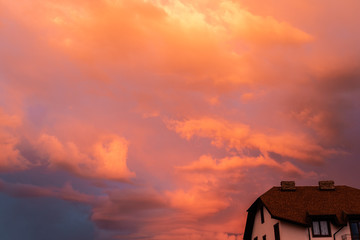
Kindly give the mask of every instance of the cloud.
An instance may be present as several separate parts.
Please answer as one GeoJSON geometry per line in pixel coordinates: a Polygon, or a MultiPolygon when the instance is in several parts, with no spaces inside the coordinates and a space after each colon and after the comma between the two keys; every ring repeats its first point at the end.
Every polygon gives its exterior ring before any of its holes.
{"type": "Polygon", "coordinates": [[[33,198],[50,197],[57,198],[73,202],[85,203],[90,204],[95,204],[97,200],[97,197],[90,195],[85,194],[73,189],[73,188],[70,182],[66,183],[62,188],[52,187],[42,187],[35,185],[31,184],[15,183],[11,183],[0,180],[0,191],[10,196],[18,198],[33,198]]]}
{"type": "MultiPolygon", "coordinates": [[[[164,223],[164,218],[167,219],[167,214],[169,213],[167,200],[158,192],[152,189],[146,188],[140,188],[135,190],[108,190],[107,195],[100,203],[94,206],[91,218],[97,225],[100,229],[115,230],[120,231],[124,235],[132,236],[143,229],[145,226],[155,224],[160,226],[164,223]]],[[[144,232],[144,234],[150,234],[145,232],[144,232]]]]}
{"type": "Polygon", "coordinates": [[[53,189],[53,190],[55,193],[55,197],[57,197],[67,201],[84,203],[89,204],[93,204],[97,202],[100,197],[99,197],[92,195],[82,193],[79,191],[74,189],[70,182],[67,182],[62,188],[58,189],[53,189]]]}
{"type": "Polygon", "coordinates": [[[1,191],[6,193],[11,196],[16,197],[22,198],[39,197],[46,197],[53,196],[53,192],[49,189],[29,184],[20,184],[8,183],[1,181],[0,182],[0,189],[1,191]]]}
{"type": "Polygon", "coordinates": [[[163,240],[167,239],[180,240],[184,239],[195,240],[201,240],[212,239],[216,240],[227,239],[232,240],[236,238],[228,238],[227,234],[225,233],[214,232],[210,230],[206,231],[196,230],[198,229],[186,228],[181,228],[179,229],[173,230],[163,233],[160,234],[152,238],[149,239],[154,240],[163,240]]]}
{"type": "Polygon", "coordinates": [[[360,76],[357,64],[350,63],[345,66],[334,66],[331,71],[313,73],[317,76],[312,89],[303,87],[299,87],[294,96],[289,96],[288,100],[291,104],[289,112],[290,117],[300,123],[307,128],[312,130],[316,138],[324,144],[337,146],[344,151],[350,151],[354,148],[352,143],[357,141],[355,136],[350,136],[349,131],[354,132],[360,131],[355,122],[359,117],[357,110],[357,103],[359,99],[360,84],[358,80],[360,76]]]}
{"type": "Polygon", "coordinates": [[[221,4],[221,10],[223,13],[223,20],[228,23],[228,25],[234,34],[235,39],[244,39],[252,44],[298,44],[310,42],[314,39],[311,35],[292,26],[288,23],[278,21],[270,16],[264,17],[255,15],[232,1],[223,1],[221,4]]]}
{"type": "Polygon", "coordinates": [[[5,114],[1,108],[0,109],[0,126],[3,127],[15,128],[21,125],[21,118],[19,116],[15,115],[11,115],[5,114]]]}
{"type": "Polygon", "coordinates": [[[252,148],[259,149],[264,156],[268,156],[269,152],[274,152],[281,155],[301,160],[307,162],[313,162],[318,163],[323,161],[326,156],[337,153],[336,151],[331,149],[326,149],[304,134],[298,133],[287,133],[289,132],[275,134],[271,133],[264,133],[251,130],[250,126],[240,123],[233,123],[224,119],[206,118],[200,118],[198,119],[191,119],[182,121],[172,120],[167,122],[167,126],[185,138],[189,140],[194,136],[211,139],[214,146],[230,150],[234,148],[241,152],[247,148],[252,148]]]}
{"type": "Polygon", "coordinates": [[[128,144],[125,139],[114,135],[104,136],[92,146],[91,150],[87,153],[80,152],[77,146],[73,142],[62,143],[54,136],[43,134],[39,139],[37,147],[42,154],[47,160],[50,168],[64,169],[82,177],[90,178],[114,180],[119,181],[128,181],[130,178],[135,177],[135,173],[131,172],[127,167],[126,161],[127,159],[128,144]]]}
{"type": "Polygon", "coordinates": [[[198,172],[221,171],[225,172],[232,171],[237,171],[241,174],[242,169],[259,167],[262,166],[266,166],[284,173],[299,177],[300,176],[305,176],[305,174],[302,170],[295,166],[290,162],[286,161],[281,163],[279,163],[272,159],[263,156],[255,157],[240,157],[236,156],[232,157],[227,157],[219,160],[215,159],[208,155],[204,155],[199,158],[199,160],[191,163],[192,164],[177,167],[177,169],[181,171],[198,172]]]}
{"type": "Polygon", "coordinates": [[[191,89],[212,88],[226,88],[230,86],[247,84],[255,81],[253,71],[258,68],[259,62],[250,62],[248,55],[252,52],[247,45],[299,44],[311,41],[311,36],[286,22],[279,21],[272,17],[262,17],[250,12],[244,7],[231,1],[222,1],[204,9],[200,2],[189,3],[185,1],[112,1],[99,0],[90,3],[82,1],[74,2],[67,1],[63,2],[49,1],[45,4],[40,1],[32,2],[30,7],[26,1],[22,3],[23,8],[18,8],[16,4],[7,3],[10,12],[16,16],[23,15],[28,16],[28,22],[23,23],[35,32],[44,34],[43,41],[50,47],[67,54],[78,66],[92,76],[103,82],[117,81],[113,73],[114,69],[133,81],[138,82],[141,75],[135,70],[141,66],[143,73],[153,76],[146,81],[155,81],[170,87],[179,86],[187,87],[191,89]],[[242,51],[234,51],[240,44],[242,51]],[[31,13],[36,15],[36,19],[30,17],[31,13]],[[106,65],[109,71],[102,70],[106,65]],[[24,8],[31,9],[24,13],[24,8]]]}
{"type": "Polygon", "coordinates": [[[0,142],[1,140],[0,147],[1,154],[0,159],[0,170],[3,171],[11,171],[22,170],[27,168],[28,162],[24,159],[23,159],[16,147],[18,140],[15,138],[6,134],[1,134],[0,132],[0,142]]]}
{"type": "Polygon", "coordinates": [[[3,111],[0,107],[0,153],[1,151],[0,158],[0,171],[19,171],[28,168],[30,163],[25,159],[21,155],[17,147],[20,141],[18,136],[16,130],[21,124],[21,118],[16,115],[9,115],[3,112],[3,111]]]}
{"type": "Polygon", "coordinates": [[[213,222],[206,220],[206,217],[215,215],[220,211],[229,206],[229,201],[217,195],[209,189],[207,191],[202,187],[193,188],[188,191],[179,190],[173,191],[159,192],[147,187],[135,190],[111,190],[107,191],[108,196],[93,208],[93,214],[91,218],[97,225],[101,229],[116,231],[122,233],[113,236],[114,239],[135,239],[139,238],[154,239],[164,239],[166,235],[168,238],[175,239],[189,238],[192,239],[205,239],[205,237],[225,236],[220,227],[213,222]],[[204,222],[199,226],[199,221],[204,222]]]}
{"type": "Polygon", "coordinates": [[[242,232],[247,208],[259,195],[285,178],[290,178],[306,185],[315,183],[318,177],[330,176],[337,182],[351,185],[358,180],[359,104],[359,55],[358,0],[328,3],[278,0],[266,5],[262,1],[202,0],[92,0],[34,0],[0,1],[0,114],[0,148],[1,196],[24,201],[64,202],[68,205],[86,205],[92,213],[90,220],[96,225],[97,239],[225,239],[224,232],[242,232]]]}
{"type": "Polygon", "coordinates": [[[181,189],[171,192],[167,192],[167,196],[170,200],[170,204],[172,208],[178,209],[196,219],[197,218],[202,217],[208,215],[214,214],[225,208],[229,206],[229,202],[228,200],[218,196],[212,191],[208,189],[203,189],[199,187],[195,187],[187,191],[181,189]]]}

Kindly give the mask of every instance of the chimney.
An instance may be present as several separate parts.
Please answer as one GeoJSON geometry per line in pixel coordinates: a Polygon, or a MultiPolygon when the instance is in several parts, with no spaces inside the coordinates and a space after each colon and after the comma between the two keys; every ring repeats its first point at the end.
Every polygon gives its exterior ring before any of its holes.
{"type": "Polygon", "coordinates": [[[319,190],[335,190],[334,181],[330,180],[328,181],[319,181],[319,190]]]}
{"type": "Polygon", "coordinates": [[[281,181],[281,191],[295,191],[296,189],[295,185],[295,181],[281,181]]]}

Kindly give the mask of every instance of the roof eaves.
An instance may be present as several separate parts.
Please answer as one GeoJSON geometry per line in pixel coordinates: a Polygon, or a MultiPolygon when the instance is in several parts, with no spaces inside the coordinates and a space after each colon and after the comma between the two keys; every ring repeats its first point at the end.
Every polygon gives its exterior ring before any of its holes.
{"type": "Polygon", "coordinates": [[[251,240],[254,223],[256,213],[257,209],[258,206],[261,200],[260,201],[260,197],[255,200],[255,201],[249,208],[247,211],[248,213],[245,229],[244,234],[244,240],[251,240]]]}
{"type": "Polygon", "coordinates": [[[298,225],[305,227],[309,227],[310,225],[308,223],[304,223],[296,221],[289,219],[279,217],[273,216],[271,217],[274,219],[275,219],[286,222],[298,225]]]}

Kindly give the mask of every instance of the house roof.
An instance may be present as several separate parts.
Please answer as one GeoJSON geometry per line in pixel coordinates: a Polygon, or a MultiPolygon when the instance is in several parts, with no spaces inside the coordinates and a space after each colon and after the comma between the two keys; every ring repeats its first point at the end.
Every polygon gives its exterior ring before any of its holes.
{"type": "Polygon", "coordinates": [[[325,216],[331,219],[335,225],[346,225],[347,218],[353,215],[360,215],[360,189],[358,189],[346,186],[336,186],[334,190],[320,190],[318,186],[297,186],[295,191],[285,191],[281,190],[281,187],[274,187],[259,197],[251,206],[248,210],[248,216],[244,236],[246,240],[250,233],[250,239],[256,212],[260,206],[265,206],[273,218],[287,221],[305,226],[309,226],[310,224],[311,217],[318,217],[325,216]]]}

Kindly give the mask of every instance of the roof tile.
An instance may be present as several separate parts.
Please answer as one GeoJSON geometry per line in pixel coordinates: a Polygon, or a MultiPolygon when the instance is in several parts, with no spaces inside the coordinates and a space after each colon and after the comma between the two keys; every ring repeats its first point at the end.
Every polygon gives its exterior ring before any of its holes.
{"type": "Polygon", "coordinates": [[[307,217],[313,215],[317,215],[322,216],[327,215],[334,215],[338,224],[346,224],[346,215],[353,214],[360,215],[360,190],[358,189],[346,186],[336,186],[335,190],[320,190],[318,186],[306,186],[302,187],[296,187],[296,191],[281,191],[281,187],[273,187],[259,198],[274,218],[278,218],[305,225],[308,224],[307,217]]]}

